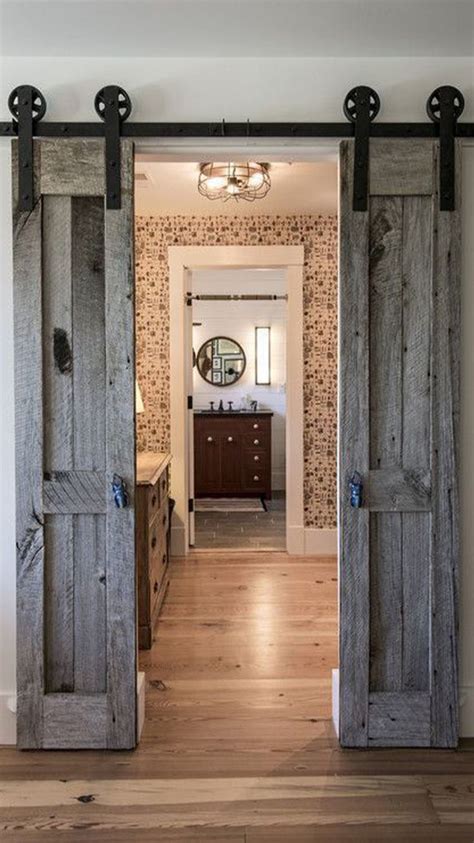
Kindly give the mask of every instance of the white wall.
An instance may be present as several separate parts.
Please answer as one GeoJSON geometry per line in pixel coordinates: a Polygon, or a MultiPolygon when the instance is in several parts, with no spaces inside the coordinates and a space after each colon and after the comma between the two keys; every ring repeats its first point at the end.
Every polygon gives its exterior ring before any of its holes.
{"type": "MultiPolygon", "coordinates": [[[[243,397],[249,395],[258,402],[259,408],[272,410],[274,414],[272,420],[272,490],[281,490],[285,489],[285,424],[286,402],[286,336],[287,302],[280,301],[242,301],[238,302],[220,301],[194,301],[193,306],[193,321],[202,324],[193,328],[193,346],[197,354],[202,343],[217,335],[228,336],[240,343],[246,355],[246,369],[235,386],[218,387],[208,383],[201,377],[196,366],[193,373],[194,403],[196,409],[209,407],[209,401],[214,401],[216,409],[221,398],[227,408],[227,401],[234,401],[233,408],[239,408],[243,397]],[[269,386],[255,384],[255,326],[271,326],[271,382],[269,386]]],[[[286,293],[285,271],[232,270],[225,272],[208,270],[192,272],[193,293],[224,294],[252,293],[282,295],[286,293]]]]}
{"type": "MultiPolygon", "coordinates": [[[[284,121],[342,120],[342,104],[347,91],[361,82],[375,87],[383,100],[379,121],[425,120],[425,101],[433,89],[441,84],[452,84],[462,89],[466,98],[465,121],[474,119],[474,72],[470,58],[425,58],[223,59],[75,58],[43,58],[34,56],[0,60],[0,113],[7,119],[6,100],[11,89],[27,80],[41,89],[47,97],[49,120],[97,120],[93,107],[94,94],[106,83],[120,83],[132,96],[135,120],[246,120],[284,121]]],[[[13,740],[14,719],[6,714],[6,700],[15,687],[14,627],[15,623],[14,584],[15,574],[13,428],[11,233],[9,217],[9,143],[0,139],[0,387],[3,391],[0,424],[1,505],[0,510],[0,565],[1,575],[0,608],[2,653],[0,667],[0,740],[13,740]]],[[[474,735],[474,558],[474,520],[471,513],[474,496],[474,450],[472,443],[474,416],[474,251],[472,235],[474,224],[474,169],[473,150],[465,154],[464,198],[463,339],[463,382],[461,464],[463,468],[461,511],[463,534],[461,613],[462,661],[461,686],[469,690],[470,702],[463,707],[463,735],[474,735]]]]}

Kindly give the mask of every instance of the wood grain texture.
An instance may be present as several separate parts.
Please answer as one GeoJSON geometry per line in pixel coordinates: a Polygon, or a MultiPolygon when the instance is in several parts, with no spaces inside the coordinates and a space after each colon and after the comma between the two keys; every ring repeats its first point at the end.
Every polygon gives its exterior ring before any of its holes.
{"type": "Polygon", "coordinates": [[[41,245],[42,205],[35,182],[35,204],[32,213],[18,211],[18,149],[16,141],[12,145],[14,321],[15,365],[16,542],[17,546],[17,741],[19,747],[40,747],[42,740],[42,703],[44,684],[44,619],[42,594],[44,571],[44,539],[41,490],[43,466],[42,442],[43,434],[42,371],[42,327],[41,320],[42,304],[41,281],[42,252],[41,245]]]}
{"type": "MultiPolygon", "coordinates": [[[[69,471],[48,472],[46,476],[50,478],[43,483],[44,512],[50,514],[60,514],[65,515],[99,513],[106,513],[106,499],[105,472],[67,470],[69,471]]],[[[61,519],[65,524],[69,521],[72,526],[72,519],[61,519]]]]}
{"type": "MultiPolygon", "coordinates": [[[[41,235],[43,255],[42,281],[43,299],[42,313],[43,333],[43,359],[42,363],[44,427],[43,450],[44,471],[48,473],[56,471],[67,472],[73,469],[73,389],[72,374],[74,363],[74,352],[72,340],[72,236],[71,197],[48,196],[43,198],[44,215],[41,235]]],[[[71,512],[60,505],[64,502],[60,482],[51,496],[43,487],[43,512],[45,516],[45,653],[46,692],[72,691],[74,686],[73,642],[74,594],[73,517],[49,517],[49,513],[71,512]]]]}
{"type": "Polygon", "coordinates": [[[363,423],[370,427],[370,471],[366,479],[365,505],[370,509],[370,675],[369,682],[371,690],[386,691],[398,689],[400,685],[402,641],[402,522],[399,505],[405,495],[404,478],[400,470],[402,430],[401,418],[402,378],[402,197],[370,197],[369,270],[367,281],[369,288],[369,376],[370,414],[363,423]]]}
{"type": "MultiPolygon", "coordinates": [[[[394,718],[393,730],[380,728],[377,741],[412,745],[415,731],[423,744],[430,729],[431,746],[454,746],[458,727],[457,702],[457,578],[458,552],[457,432],[459,412],[459,212],[439,212],[436,142],[387,141],[371,144],[371,176],[368,238],[353,238],[353,224],[362,225],[348,207],[344,218],[347,155],[343,153],[341,163],[341,278],[346,277],[350,295],[364,285],[344,258],[349,242],[361,262],[370,254],[365,283],[371,289],[368,302],[363,300],[364,292],[356,294],[368,311],[368,339],[364,347],[367,383],[359,379],[365,362],[359,359],[357,347],[344,340],[358,324],[344,302],[345,288],[341,282],[341,466],[354,458],[370,429],[370,470],[360,470],[364,483],[363,505],[368,519],[370,586],[370,692],[396,693],[389,706],[407,694],[408,711],[416,693],[431,693],[431,709],[424,705],[416,714],[427,721],[410,726],[407,717],[394,718]],[[368,387],[370,399],[367,413],[358,396],[351,396],[354,414],[351,427],[346,425],[344,385],[349,382],[359,395],[368,387]]],[[[347,504],[347,474],[340,470],[342,549],[360,518],[360,510],[351,513],[347,504]]],[[[348,553],[341,552],[341,637],[343,641],[345,617],[358,611],[342,604],[357,600],[366,610],[365,600],[355,588],[343,591],[348,553]]],[[[367,569],[366,549],[352,547],[352,560],[359,574],[367,569]]],[[[341,649],[341,695],[354,693],[355,684],[347,690],[341,649]]]]}
{"type": "Polygon", "coordinates": [[[105,182],[104,139],[82,139],[41,139],[41,164],[40,187],[41,194],[46,195],[51,194],[55,196],[103,196],[105,192],[105,182]]]}
{"type": "MultiPolygon", "coordinates": [[[[373,512],[429,512],[431,508],[431,472],[425,468],[420,469],[408,468],[381,468],[369,472],[366,490],[365,503],[373,512]]],[[[399,525],[397,529],[400,535],[402,522],[398,519],[399,525]]]]}
{"type": "Polygon", "coordinates": [[[103,747],[103,737],[106,726],[106,694],[97,694],[93,696],[82,694],[69,694],[47,694],[44,699],[44,749],[89,749],[95,746],[99,748],[103,747]]]}
{"type": "Polygon", "coordinates": [[[434,227],[436,234],[434,242],[433,293],[432,403],[431,413],[433,450],[432,459],[433,483],[431,582],[431,632],[432,744],[436,746],[456,746],[458,738],[458,577],[459,555],[459,490],[458,486],[459,436],[460,321],[460,279],[461,265],[460,214],[461,200],[460,145],[456,142],[456,210],[452,212],[440,212],[437,192],[433,198],[434,227]]]}
{"type": "Polygon", "coordinates": [[[431,741],[430,728],[430,697],[429,692],[414,692],[410,693],[397,691],[397,692],[383,692],[371,693],[369,697],[369,741],[371,746],[430,746],[431,741]]]}
{"type": "Polygon", "coordinates": [[[91,478],[87,489],[78,489],[87,506],[75,510],[74,526],[75,536],[75,569],[74,658],[75,688],[78,693],[106,692],[106,573],[105,520],[107,488],[105,471],[106,425],[105,389],[106,377],[105,311],[104,236],[104,201],[102,196],[94,197],[74,197],[72,201],[73,240],[72,249],[74,315],[73,330],[73,343],[75,351],[75,364],[73,374],[74,400],[74,458],[76,487],[86,485],[85,478],[91,478]],[[94,640],[94,648],[90,647],[90,640],[94,640]]]}
{"type": "MultiPolygon", "coordinates": [[[[104,214],[104,141],[55,141],[35,141],[36,206],[32,214],[18,215],[14,192],[17,416],[18,516],[18,723],[19,745],[25,748],[106,746],[108,741],[112,747],[134,746],[136,725],[135,706],[136,660],[135,656],[133,502],[134,463],[133,298],[132,145],[124,143],[123,174],[123,211],[104,214]],[[130,506],[119,518],[110,487],[114,471],[125,477],[130,494],[130,506]],[[106,436],[113,440],[107,461],[106,436]]],[[[13,183],[17,184],[17,153],[15,144],[13,183]]]]}
{"type": "MultiPolygon", "coordinates": [[[[430,197],[409,196],[404,198],[403,224],[403,380],[402,423],[403,427],[402,462],[404,466],[424,466],[428,472],[431,466],[431,356],[432,334],[431,316],[432,284],[432,201],[430,197]],[[424,248],[419,247],[420,243],[426,244],[424,248]]],[[[404,617],[402,687],[412,690],[429,690],[429,625],[426,620],[430,613],[430,580],[431,514],[409,513],[405,511],[403,518],[402,552],[403,568],[403,597],[404,617]]],[[[431,475],[429,484],[431,500],[431,475]]]]}
{"type": "Polygon", "coordinates": [[[432,160],[432,144],[422,139],[400,139],[395,142],[388,139],[377,139],[371,138],[370,146],[371,148],[369,174],[370,185],[369,190],[371,196],[381,196],[426,195],[431,196],[434,189],[434,175],[432,160]]]}
{"type": "Polygon", "coordinates": [[[133,753],[104,751],[18,753],[12,747],[0,749],[0,836],[7,841],[49,843],[53,838],[70,843],[132,843],[146,841],[190,843],[262,843],[368,841],[472,843],[474,752],[384,748],[353,752],[340,749],[331,725],[330,670],[337,662],[337,562],[335,558],[288,557],[285,553],[222,554],[201,552],[182,560],[174,558],[170,590],[159,624],[160,636],[150,652],[141,654],[147,678],[145,731],[140,745],[133,753]],[[252,667],[271,663],[274,678],[270,679],[252,667]],[[182,652],[178,678],[174,659],[167,659],[169,650],[182,652]],[[311,650],[320,659],[322,674],[317,678],[311,650]],[[288,652],[296,669],[292,678],[287,674],[288,652]],[[293,614],[294,600],[305,613],[296,618],[293,614]],[[234,618],[236,592],[240,596],[238,617],[234,618]],[[291,592],[291,603],[286,599],[285,588],[291,592]]]}
{"type": "Polygon", "coordinates": [[[105,211],[105,260],[106,344],[107,348],[106,369],[106,411],[107,421],[106,466],[107,483],[111,484],[114,472],[122,477],[127,487],[130,502],[127,508],[117,509],[110,491],[107,499],[106,544],[107,658],[107,687],[108,693],[107,748],[133,748],[136,744],[136,688],[137,676],[136,653],[136,597],[134,513],[135,459],[134,288],[133,219],[133,144],[129,141],[122,141],[122,210],[105,211]]]}
{"type": "Polygon", "coordinates": [[[369,214],[364,212],[352,213],[352,198],[353,143],[342,142],[340,149],[340,175],[341,181],[339,263],[340,326],[339,435],[343,447],[339,448],[340,587],[340,736],[342,746],[365,746],[367,742],[369,667],[369,514],[367,509],[352,510],[349,501],[349,480],[355,470],[365,477],[369,467],[369,449],[368,426],[359,421],[368,418],[369,408],[368,371],[368,260],[369,214]]]}

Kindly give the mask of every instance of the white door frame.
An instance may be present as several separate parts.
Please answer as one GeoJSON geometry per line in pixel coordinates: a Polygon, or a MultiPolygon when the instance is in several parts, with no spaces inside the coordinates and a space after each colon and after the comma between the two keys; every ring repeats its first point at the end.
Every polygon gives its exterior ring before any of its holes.
{"type": "Polygon", "coordinates": [[[188,270],[210,268],[285,268],[287,277],[288,305],[287,334],[287,390],[286,451],[287,551],[291,554],[304,554],[304,514],[303,495],[304,473],[303,438],[303,280],[304,246],[169,246],[168,251],[170,286],[170,369],[171,391],[171,452],[173,457],[171,475],[171,495],[176,501],[171,534],[171,551],[173,555],[185,555],[189,549],[188,503],[189,497],[189,476],[186,463],[188,452],[189,420],[187,405],[185,338],[185,296],[188,284],[188,270]]]}

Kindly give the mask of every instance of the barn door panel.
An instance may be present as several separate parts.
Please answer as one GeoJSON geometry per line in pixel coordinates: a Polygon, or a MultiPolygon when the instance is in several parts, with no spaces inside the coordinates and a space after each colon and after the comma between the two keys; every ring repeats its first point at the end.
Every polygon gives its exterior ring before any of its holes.
{"type": "Polygon", "coordinates": [[[457,183],[457,212],[439,212],[436,144],[428,141],[372,141],[371,148],[370,191],[368,213],[352,211],[353,142],[344,142],[341,147],[340,289],[341,310],[340,343],[341,376],[340,381],[340,739],[345,746],[452,746],[457,744],[457,574],[458,550],[457,452],[459,345],[459,173],[457,183]],[[363,477],[363,507],[350,507],[349,483],[355,470],[363,477]]]}
{"type": "MultiPolygon", "coordinates": [[[[134,384],[132,218],[133,150],[128,142],[122,144],[122,210],[105,211],[103,141],[35,141],[35,206],[32,214],[17,211],[17,197],[14,191],[14,258],[18,588],[18,745],[23,748],[133,747],[136,742],[136,674],[134,538],[134,384]],[[114,473],[124,478],[129,496],[129,506],[120,510],[115,504],[111,484],[114,473]]],[[[17,148],[13,146],[13,186],[17,184],[17,148]]]]}

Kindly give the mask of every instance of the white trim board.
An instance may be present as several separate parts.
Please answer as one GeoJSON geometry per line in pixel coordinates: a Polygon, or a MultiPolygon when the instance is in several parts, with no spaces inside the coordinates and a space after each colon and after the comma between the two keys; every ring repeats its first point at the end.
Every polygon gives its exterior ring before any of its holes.
{"type": "Polygon", "coordinates": [[[287,550],[291,554],[304,553],[304,515],[303,492],[304,470],[303,443],[303,280],[304,246],[169,246],[168,253],[170,288],[170,370],[171,392],[171,451],[173,458],[171,477],[171,494],[176,502],[171,531],[171,555],[185,555],[189,549],[189,524],[188,514],[189,484],[186,462],[189,422],[187,409],[186,366],[185,294],[189,286],[189,271],[193,269],[216,268],[263,268],[278,267],[286,269],[288,297],[287,342],[287,392],[286,449],[287,550]]]}

